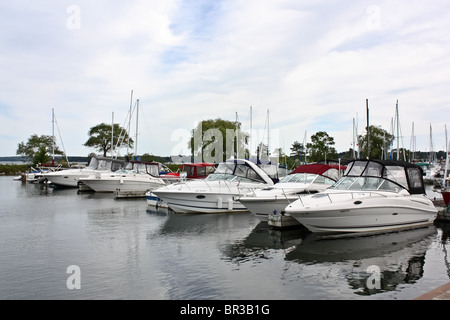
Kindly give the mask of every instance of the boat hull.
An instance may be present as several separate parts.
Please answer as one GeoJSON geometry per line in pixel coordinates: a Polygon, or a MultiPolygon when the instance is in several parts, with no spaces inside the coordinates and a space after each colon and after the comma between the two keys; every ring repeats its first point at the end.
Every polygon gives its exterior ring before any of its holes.
{"type": "Polygon", "coordinates": [[[160,190],[158,188],[154,193],[176,213],[221,213],[244,212],[248,212],[247,208],[239,202],[234,199],[239,195],[237,194],[211,193],[203,192],[200,194],[196,192],[183,192],[183,193],[160,190]]]}
{"type": "Polygon", "coordinates": [[[307,199],[297,201],[286,208],[286,212],[289,214],[311,231],[317,233],[343,233],[366,232],[375,232],[422,227],[433,223],[437,215],[437,210],[429,199],[424,196],[397,196],[391,197],[374,193],[359,193],[357,194],[326,194],[316,195],[316,200],[313,206],[309,204],[307,199]],[[318,200],[317,196],[322,197],[322,201],[318,200]]]}
{"type": "Polygon", "coordinates": [[[278,196],[262,198],[263,197],[243,197],[239,198],[239,202],[242,204],[259,219],[262,221],[268,221],[269,215],[274,214],[280,214],[284,213],[286,206],[298,199],[298,196],[291,196],[278,196]]]}
{"type": "Polygon", "coordinates": [[[155,189],[165,185],[164,181],[156,181],[152,179],[141,179],[125,178],[109,179],[99,178],[101,179],[93,178],[87,178],[79,180],[85,184],[89,187],[96,192],[109,193],[114,192],[118,190],[124,192],[141,192],[145,195],[146,191],[155,189]]]}
{"type": "Polygon", "coordinates": [[[64,172],[52,174],[48,174],[44,176],[51,184],[64,187],[74,187],[74,188],[78,187],[78,183],[80,179],[86,178],[95,172],[82,172],[80,169],[79,172],[68,172],[64,173],[64,172]]]}

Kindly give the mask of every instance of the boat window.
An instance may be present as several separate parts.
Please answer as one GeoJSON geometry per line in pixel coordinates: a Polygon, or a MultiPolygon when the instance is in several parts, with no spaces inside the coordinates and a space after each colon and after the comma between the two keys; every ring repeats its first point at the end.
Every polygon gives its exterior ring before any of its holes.
{"type": "Polygon", "coordinates": [[[383,177],[387,179],[391,180],[399,184],[405,188],[408,189],[407,179],[405,174],[404,167],[400,166],[387,166],[386,165],[385,170],[383,177]]]}
{"type": "Polygon", "coordinates": [[[408,174],[409,184],[410,184],[410,188],[423,188],[423,187],[420,170],[417,168],[408,168],[407,170],[408,174]]]}
{"type": "Polygon", "coordinates": [[[121,168],[122,168],[123,163],[119,162],[113,161],[111,165],[111,171],[115,172],[116,171],[121,168]]]}
{"type": "Polygon", "coordinates": [[[397,192],[404,189],[400,187],[400,186],[396,184],[391,181],[387,180],[383,180],[382,184],[379,186],[378,190],[387,190],[397,192]]]}
{"type": "Polygon", "coordinates": [[[349,172],[345,174],[347,174],[351,176],[360,176],[364,170],[367,164],[367,162],[365,161],[355,161],[349,172]]]}
{"type": "Polygon", "coordinates": [[[206,169],[206,175],[208,175],[214,172],[215,172],[215,167],[213,166],[207,166],[206,169]]]}
{"type": "Polygon", "coordinates": [[[103,160],[99,160],[98,166],[97,169],[100,170],[109,170],[110,168],[111,161],[103,160]]]}
{"type": "Polygon", "coordinates": [[[280,179],[280,183],[289,183],[287,182],[294,183],[310,183],[315,179],[317,175],[316,174],[298,173],[294,173],[296,174],[292,174],[285,176],[281,181],[280,179]]]}
{"type": "Polygon", "coordinates": [[[278,169],[276,165],[268,164],[258,164],[258,168],[259,166],[270,178],[274,179],[278,179],[278,169]]]}
{"type": "Polygon", "coordinates": [[[159,165],[147,165],[146,168],[146,172],[151,175],[157,177],[159,176],[159,165]]]}
{"type": "Polygon", "coordinates": [[[205,176],[206,174],[206,168],[204,167],[197,167],[197,176],[205,176]]]}
{"type": "Polygon", "coordinates": [[[363,177],[365,178],[361,178],[361,179],[363,183],[361,187],[362,190],[377,190],[384,180],[382,178],[370,177],[363,177]]]}
{"type": "Polygon", "coordinates": [[[382,175],[383,166],[381,164],[374,162],[369,162],[363,174],[363,176],[370,176],[381,177],[382,175]]]}
{"type": "Polygon", "coordinates": [[[359,178],[360,177],[351,177],[348,176],[341,178],[339,181],[334,184],[332,188],[335,189],[342,190],[346,190],[350,188],[359,178]]]}
{"type": "Polygon", "coordinates": [[[94,158],[91,158],[90,162],[87,168],[92,169],[96,169],[98,166],[99,160],[97,158],[93,157],[94,158]]]}
{"type": "Polygon", "coordinates": [[[220,163],[217,168],[216,173],[220,173],[233,174],[234,172],[234,164],[232,163],[220,163]]]}
{"type": "Polygon", "coordinates": [[[193,177],[195,174],[195,167],[191,166],[184,166],[183,169],[184,173],[185,171],[187,175],[187,177],[193,177]]]}

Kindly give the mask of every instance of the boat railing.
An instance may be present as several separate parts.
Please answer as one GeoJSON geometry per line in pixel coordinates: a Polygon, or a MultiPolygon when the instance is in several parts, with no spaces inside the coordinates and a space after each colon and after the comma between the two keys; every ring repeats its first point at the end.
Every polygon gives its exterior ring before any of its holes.
{"type": "MultiPolygon", "coordinates": [[[[361,197],[355,197],[355,194],[360,194],[367,195],[371,197],[373,196],[371,195],[376,195],[387,198],[389,196],[385,194],[380,192],[374,191],[361,191],[363,192],[357,191],[359,192],[351,192],[351,198],[352,200],[356,200],[360,198],[361,197]]],[[[327,196],[331,204],[333,201],[330,195],[343,194],[349,195],[348,194],[350,193],[346,192],[335,192],[331,193],[326,193],[327,196]]]]}

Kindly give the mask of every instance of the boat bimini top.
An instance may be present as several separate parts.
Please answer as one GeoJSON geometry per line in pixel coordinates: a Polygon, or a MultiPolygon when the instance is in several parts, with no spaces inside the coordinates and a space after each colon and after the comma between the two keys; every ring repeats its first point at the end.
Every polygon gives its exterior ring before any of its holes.
{"type": "Polygon", "coordinates": [[[410,194],[425,194],[425,190],[423,182],[423,170],[417,165],[402,161],[390,160],[354,160],[349,163],[343,177],[329,189],[348,190],[378,190],[399,192],[403,189],[407,190],[410,194]]]}

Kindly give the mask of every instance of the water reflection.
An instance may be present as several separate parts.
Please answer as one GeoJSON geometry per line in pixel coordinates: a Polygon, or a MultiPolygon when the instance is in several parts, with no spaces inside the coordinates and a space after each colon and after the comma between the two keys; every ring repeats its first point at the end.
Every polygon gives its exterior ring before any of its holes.
{"type": "Polygon", "coordinates": [[[345,277],[355,294],[364,295],[370,295],[395,290],[399,285],[414,283],[423,276],[426,252],[433,240],[436,233],[436,227],[431,226],[425,228],[366,236],[335,238],[331,239],[318,237],[312,234],[304,238],[302,242],[286,255],[286,260],[302,264],[338,264],[342,276],[345,277]]]}

